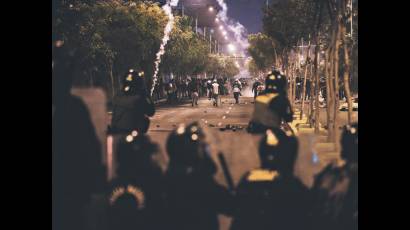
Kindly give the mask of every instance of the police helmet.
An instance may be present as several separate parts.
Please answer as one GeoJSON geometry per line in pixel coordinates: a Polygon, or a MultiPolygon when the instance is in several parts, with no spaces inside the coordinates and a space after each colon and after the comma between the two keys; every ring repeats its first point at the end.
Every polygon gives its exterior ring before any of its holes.
{"type": "Polygon", "coordinates": [[[132,95],[134,94],[143,92],[145,89],[144,72],[142,71],[136,71],[133,69],[129,69],[131,70],[128,70],[124,77],[123,82],[124,82],[123,91],[125,94],[132,95]]]}
{"type": "Polygon", "coordinates": [[[109,229],[127,229],[146,228],[147,223],[144,219],[145,216],[144,213],[146,209],[146,192],[139,187],[134,185],[128,184],[130,185],[126,185],[114,187],[110,194],[109,198],[108,217],[108,223],[109,229]]]}
{"type": "Polygon", "coordinates": [[[209,150],[209,146],[205,140],[205,135],[203,131],[197,121],[187,126],[184,124],[180,124],[169,136],[166,144],[166,148],[170,159],[170,164],[178,164],[180,168],[185,168],[191,170],[186,172],[191,174],[192,170],[200,171],[203,173],[214,174],[216,171],[216,167],[213,162],[211,158],[209,150]]]}
{"type": "Polygon", "coordinates": [[[259,149],[259,154],[261,162],[263,168],[274,170],[277,170],[281,172],[288,172],[293,171],[293,166],[296,159],[298,146],[297,140],[294,136],[288,135],[280,129],[268,129],[264,135],[260,142],[259,149]]]}
{"type": "Polygon", "coordinates": [[[280,73],[279,71],[275,70],[273,71],[271,71],[266,77],[265,82],[266,90],[268,90],[274,92],[281,92],[285,91],[286,85],[286,76],[280,73]]]}
{"type": "Polygon", "coordinates": [[[356,122],[355,124],[349,125],[343,127],[342,137],[341,139],[342,151],[341,155],[343,159],[352,162],[357,162],[358,160],[358,125],[356,122]]]}
{"type": "Polygon", "coordinates": [[[136,129],[128,134],[123,136],[120,140],[118,144],[117,159],[118,166],[117,171],[118,176],[123,177],[132,177],[136,175],[139,171],[147,169],[150,165],[154,167],[155,164],[152,157],[158,150],[158,146],[154,143],[152,143],[149,137],[140,133],[136,129]]]}

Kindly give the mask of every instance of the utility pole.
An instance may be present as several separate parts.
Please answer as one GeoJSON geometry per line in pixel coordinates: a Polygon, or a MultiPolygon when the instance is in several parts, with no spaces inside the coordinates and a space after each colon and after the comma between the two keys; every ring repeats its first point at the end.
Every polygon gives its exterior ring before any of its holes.
{"type": "Polygon", "coordinates": [[[204,27],[204,39],[206,39],[206,27],[204,27]]]}
{"type": "Polygon", "coordinates": [[[209,35],[210,49],[210,53],[212,53],[212,47],[211,34],[209,35]]]}
{"type": "Polygon", "coordinates": [[[195,29],[196,35],[198,32],[197,33],[198,26],[198,16],[196,16],[195,25],[195,29]]]}

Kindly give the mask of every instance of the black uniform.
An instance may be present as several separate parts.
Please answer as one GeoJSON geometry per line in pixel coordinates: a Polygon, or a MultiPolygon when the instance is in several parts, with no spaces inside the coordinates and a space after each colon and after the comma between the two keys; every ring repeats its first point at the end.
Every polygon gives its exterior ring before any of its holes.
{"type": "Polygon", "coordinates": [[[133,72],[127,74],[125,83],[123,89],[114,99],[114,105],[112,121],[112,128],[114,132],[121,133],[129,133],[133,130],[136,130],[140,133],[146,133],[149,127],[149,117],[154,115],[155,111],[154,105],[151,99],[147,93],[145,87],[143,79],[140,73],[136,74],[133,70],[133,72]]]}
{"type": "Polygon", "coordinates": [[[175,131],[170,136],[167,143],[167,148],[170,158],[170,162],[167,174],[167,189],[168,219],[169,229],[188,230],[219,230],[218,214],[222,213],[229,214],[232,201],[232,196],[224,187],[216,183],[214,176],[216,172],[216,166],[208,152],[206,143],[204,143],[202,134],[198,125],[195,123],[185,128],[181,126],[175,131]]]}
{"type": "Polygon", "coordinates": [[[275,72],[267,76],[265,86],[266,84],[265,92],[260,94],[255,100],[255,107],[254,112],[252,118],[248,127],[248,131],[258,133],[263,132],[267,129],[272,128],[279,128],[283,122],[291,122],[293,119],[293,112],[285,90],[286,84],[286,76],[281,75],[279,72],[275,72]]]}
{"type": "Polygon", "coordinates": [[[326,167],[316,178],[312,191],[315,205],[312,208],[310,216],[312,223],[310,227],[313,229],[323,230],[327,229],[344,230],[351,230],[358,229],[358,142],[358,124],[345,127],[342,136],[342,158],[346,161],[344,165],[340,166],[333,164],[326,167]]]}
{"type": "Polygon", "coordinates": [[[341,167],[333,164],[327,167],[316,177],[315,184],[312,190],[314,197],[315,206],[313,207],[311,215],[312,228],[320,230],[330,229],[339,230],[351,230],[358,229],[358,169],[357,164],[347,164],[341,167]]]}
{"type": "Polygon", "coordinates": [[[79,59],[74,56],[70,56],[68,51],[64,47],[53,47],[53,98],[52,102],[53,106],[52,127],[52,230],[69,230],[74,229],[83,230],[85,223],[85,219],[83,214],[85,205],[91,201],[91,195],[103,191],[103,187],[105,180],[105,168],[102,164],[101,146],[99,142],[92,123],[88,109],[81,99],[70,94],[71,83],[76,65],[75,61],[79,59]]]}
{"type": "Polygon", "coordinates": [[[157,230],[161,230],[166,228],[164,221],[157,221],[164,219],[165,201],[164,176],[162,171],[157,162],[152,160],[152,156],[157,153],[158,146],[150,142],[149,138],[145,136],[135,136],[129,135],[125,138],[131,138],[127,141],[122,141],[118,149],[118,160],[117,177],[111,183],[107,193],[109,205],[108,214],[108,222],[109,230],[142,229],[157,230]]]}
{"type": "Polygon", "coordinates": [[[233,223],[231,228],[232,230],[251,229],[260,230],[277,229],[281,230],[286,229],[292,230],[305,229],[307,222],[307,216],[309,205],[309,194],[308,190],[293,174],[293,169],[295,161],[297,157],[297,141],[295,137],[288,136],[282,131],[278,129],[269,130],[260,143],[259,150],[259,154],[261,162],[261,168],[252,170],[244,175],[237,189],[236,206],[233,223]]]}
{"type": "Polygon", "coordinates": [[[276,229],[280,230],[287,229],[291,230],[305,229],[307,221],[306,215],[308,209],[309,195],[308,190],[297,178],[293,177],[286,178],[281,176],[278,171],[265,169],[255,169],[245,174],[242,179],[237,189],[236,203],[237,207],[232,225],[231,230],[267,230],[276,229]]]}

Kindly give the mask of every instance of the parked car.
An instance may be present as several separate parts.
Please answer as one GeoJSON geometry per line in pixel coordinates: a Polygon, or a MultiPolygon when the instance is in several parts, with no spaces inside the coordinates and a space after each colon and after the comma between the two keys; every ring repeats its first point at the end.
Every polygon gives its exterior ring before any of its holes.
{"type": "MultiPolygon", "coordinates": [[[[352,101],[352,110],[354,111],[358,111],[358,98],[353,98],[352,101]]],[[[343,103],[339,106],[339,110],[342,111],[348,111],[348,103],[347,101],[343,103]]]]}

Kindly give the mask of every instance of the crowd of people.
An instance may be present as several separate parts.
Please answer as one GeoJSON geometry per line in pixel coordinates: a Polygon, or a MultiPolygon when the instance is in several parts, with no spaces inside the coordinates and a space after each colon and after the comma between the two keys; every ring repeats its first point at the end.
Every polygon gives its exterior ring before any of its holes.
{"type": "Polygon", "coordinates": [[[196,92],[198,97],[207,97],[211,99],[213,90],[212,87],[213,82],[216,80],[218,84],[218,92],[220,92],[220,95],[229,95],[229,86],[228,88],[229,80],[226,78],[220,78],[214,77],[206,79],[197,78],[193,77],[188,77],[185,79],[180,78],[176,79],[172,79],[167,82],[162,78],[159,79],[154,88],[153,99],[155,102],[162,99],[166,99],[168,103],[172,104],[185,99],[192,99],[193,93],[196,92]]]}
{"type": "MultiPolygon", "coordinates": [[[[293,135],[280,129],[281,120],[289,120],[292,113],[288,108],[286,97],[280,90],[283,76],[278,73],[268,76],[265,83],[267,91],[256,98],[255,110],[278,110],[278,118],[264,119],[259,112],[253,116],[252,123],[262,136],[258,152],[261,163],[259,167],[244,174],[238,185],[229,189],[217,183],[214,176],[219,168],[211,155],[205,132],[198,123],[177,126],[168,136],[166,146],[169,163],[164,173],[153,157],[158,152],[158,145],[152,142],[146,133],[149,125],[149,117],[155,113],[155,108],[142,83],[144,73],[133,70],[128,71],[124,77],[124,86],[114,101],[113,121],[111,129],[118,137],[116,176],[109,181],[105,181],[106,173],[101,158],[101,150],[87,110],[82,101],[69,93],[73,65],[63,60],[70,59],[60,46],[53,50],[53,124],[52,218],[53,230],[87,230],[84,209],[90,201],[93,194],[104,194],[104,216],[101,225],[96,225],[93,229],[116,230],[146,229],[155,230],[169,229],[182,230],[219,230],[218,214],[223,214],[232,217],[231,230],[305,229],[326,230],[357,229],[358,208],[357,203],[358,125],[344,127],[341,143],[342,147],[341,155],[345,162],[343,166],[332,164],[327,167],[318,175],[312,188],[307,188],[293,173],[298,151],[298,139],[293,135]]],[[[186,87],[192,94],[202,95],[199,87],[192,90],[193,79],[186,87]]]]}

